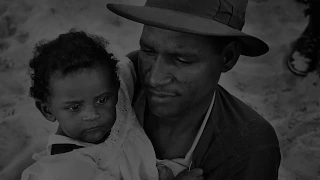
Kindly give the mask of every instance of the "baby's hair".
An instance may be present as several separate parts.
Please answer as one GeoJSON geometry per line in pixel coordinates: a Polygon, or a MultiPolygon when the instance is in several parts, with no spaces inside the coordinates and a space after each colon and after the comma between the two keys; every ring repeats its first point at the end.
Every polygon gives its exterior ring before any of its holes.
{"type": "Polygon", "coordinates": [[[88,34],[82,31],[76,31],[75,29],[71,29],[68,33],[59,35],[56,39],[50,41],[42,40],[36,44],[33,52],[33,56],[29,63],[29,68],[28,72],[31,78],[31,85],[29,93],[31,97],[42,102],[46,102],[51,95],[49,86],[49,82],[53,75],[58,72],[63,76],[76,72],[81,69],[88,69],[100,66],[104,66],[108,69],[112,79],[116,85],[119,81],[117,64],[118,62],[114,55],[106,50],[109,43],[103,38],[99,36],[88,34]]]}

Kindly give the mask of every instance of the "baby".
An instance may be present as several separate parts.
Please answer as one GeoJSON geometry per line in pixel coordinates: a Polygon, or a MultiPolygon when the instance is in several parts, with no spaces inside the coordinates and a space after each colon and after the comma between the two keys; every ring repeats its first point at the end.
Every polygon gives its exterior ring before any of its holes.
{"type": "Polygon", "coordinates": [[[37,162],[26,169],[22,174],[22,180],[107,180],[111,179],[138,180],[145,180],[201,179],[202,170],[197,169],[190,171],[183,171],[175,178],[167,167],[161,166],[158,171],[156,164],[156,158],[153,147],[137,120],[131,104],[133,94],[135,78],[134,67],[130,60],[124,57],[116,57],[111,53],[107,41],[101,37],[90,35],[81,31],[72,30],[49,42],[41,41],[35,47],[34,55],[29,64],[29,70],[32,83],[30,94],[35,100],[36,107],[48,121],[59,123],[59,135],[50,136],[46,151],[39,154],[35,154],[34,158],[37,162]]]}

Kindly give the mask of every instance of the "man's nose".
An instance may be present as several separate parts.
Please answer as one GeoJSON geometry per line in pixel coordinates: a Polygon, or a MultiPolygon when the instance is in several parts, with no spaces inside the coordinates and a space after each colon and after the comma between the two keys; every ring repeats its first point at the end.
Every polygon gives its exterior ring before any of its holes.
{"type": "Polygon", "coordinates": [[[156,60],[152,62],[151,68],[146,77],[147,78],[146,80],[149,85],[155,87],[162,86],[167,84],[171,82],[171,76],[169,72],[168,71],[168,65],[164,57],[160,55],[158,55],[156,60]]]}
{"type": "Polygon", "coordinates": [[[87,106],[84,111],[83,114],[83,120],[86,121],[92,121],[97,119],[101,117],[101,116],[98,112],[95,107],[89,106],[87,106]]]}

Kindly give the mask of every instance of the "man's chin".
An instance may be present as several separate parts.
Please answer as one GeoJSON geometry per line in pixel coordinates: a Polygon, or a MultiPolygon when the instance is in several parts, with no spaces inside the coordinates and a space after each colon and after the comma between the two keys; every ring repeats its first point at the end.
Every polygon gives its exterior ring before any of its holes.
{"type": "Polygon", "coordinates": [[[174,117],[175,113],[173,112],[175,112],[175,108],[167,105],[168,106],[164,105],[158,105],[157,103],[157,105],[150,103],[149,106],[150,111],[155,115],[158,117],[165,118],[169,118],[174,117]]]}

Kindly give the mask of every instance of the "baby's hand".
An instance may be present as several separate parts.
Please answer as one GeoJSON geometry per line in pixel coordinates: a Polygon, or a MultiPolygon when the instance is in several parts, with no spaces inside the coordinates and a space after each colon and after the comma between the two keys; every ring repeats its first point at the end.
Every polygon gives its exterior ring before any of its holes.
{"type": "Polygon", "coordinates": [[[164,165],[158,165],[157,167],[159,175],[159,180],[173,180],[175,178],[173,173],[171,169],[168,167],[164,165]]]}
{"type": "Polygon", "coordinates": [[[195,169],[194,169],[190,171],[187,169],[179,173],[174,180],[203,180],[203,175],[202,177],[203,171],[204,170],[197,168],[195,169]]]}

